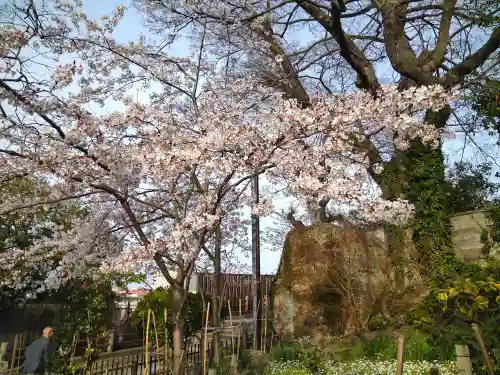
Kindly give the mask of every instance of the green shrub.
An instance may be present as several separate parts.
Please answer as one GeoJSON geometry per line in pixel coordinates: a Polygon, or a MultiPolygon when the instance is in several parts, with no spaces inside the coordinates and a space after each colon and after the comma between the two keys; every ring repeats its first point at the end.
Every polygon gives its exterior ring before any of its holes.
{"type": "MultiPolygon", "coordinates": [[[[168,342],[172,342],[172,336],[173,326],[171,314],[174,310],[173,295],[171,289],[158,288],[150,292],[140,300],[131,318],[132,325],[141,336],[146,329],[148,309],[151,309],[154,314],[157,327],[157,332],[160,345],[163,345],[165,341],[164,328],[164,312],[166,308],[169,316],[167,327],[168,333],[168,342]]],[[[202,328],[203,299],[200,294],[189,293],[183,307],[184,321],[184,332],[186,340],[191,337],[202,328]]],[[[155,339],[155,332],[153,326],[153,321],[151,318],[150,325],[150,339],[153,343],[155,339]]]]}
{"type": "MultiPolygon", "coordinates": [[[[394,335],[388,333],[384,333],[370,339],[358,339],[348,344],[339,344],[334,348],[334,359],[340,361],[350,361],[363,358],[385,360],[390,360],[396,358],[397,349],[394,335]]],[[[431,347],[429,343],[429,337],[426,333],[410,328],[405,331],[405,359],[417,361],[436,359],[430,357],[431,347]]]]}
{"type": "Polygon", "coordinates": [[[238,368],[241,370],[246,370],[250,368],[252,360],[251,351],[249,350],[240,350],[239,353],[238,364],[238,368]]]}
{"type": "Polygon", "coordinates": [[[291,345],[277,345],[271,348],[270,355],[271,359],[275,362],[295,362],[301,365],[302,367],[314,372],[318,371],[321,365],[322,359],[321,353],[317,347],[311,345],[297,344],[293,344],[291,345]]]}
{"type": "Polygon", "coordinates": [[[298,351],[296,347],[289,345],[285,345],[279,344],[272,347],[270,351],[270,357],[273,361],[278,362],[284,362],[293,361],[297,360],[298,356],[298,351]]]}
{"type": "Polygon", "coordinates": [[[347,346],[342,346],[338,347],[334,356],[335,359],[341,361],[350,361],[365,357],[364,356],[363,341],[359,341],[354,344],[347,346]]]}
{"type": "Polygon", "coordinates": [[[396,354],[396,349],[395,340],[391,337],[386,336],[388,335],[381,335],[383,336],[378,336],[373,339],[369,340],[363,340],[361,344],[361,348],[362,356],[368,358],[377,358],[384,359],[395,358],[396,354]]]}
{"type": "Polygon", "coordinates": [[[368,329],[372,331],[375,331],[380,329],[386,326],[387,324],[386,320],[384,318],[380,317],[371,317],[368,321],[368,329]]]}
{"type": "MultiPolygon", "coordinates": [[[[429,341],[429,337],[426,333],[419,331],[415,329],[409,328],[405,333],[405,359],[416,361],[425,361],[430,359],[431,346],[429,341]]],[[[443,360],[443,357],[438,359],[443,360]]]]}
{"type": "Polygon", "coordinates": [[[302,364],[306,368],[312,372],[316,372],[320,369],[322,361],[321,354],[317,347],[311,346],[312,347],[305,348],[299,351],[298,356],[298,362],[302,364]]]}
{"type": "Polygon", "coordinates": [[[478,375],[485,374],[481,353],[470,324],[474,322],[480,325],[486,345],[491,352],[490,355],[496,371],[500,372],[500,354],[494,350],[500,347],[500,328],[498,324],[500,317],[500,263],[491,257],[483,268],[468,268],[464,267],[461,276],[445,280],[433,289],[425,301],[425,309],[421,309],[420,316],[413,319],[413,324],[428,334],[428,359],[451,360],[455,357],[455,344],[465,344],[469,346],[474,371],[478,375]]]}

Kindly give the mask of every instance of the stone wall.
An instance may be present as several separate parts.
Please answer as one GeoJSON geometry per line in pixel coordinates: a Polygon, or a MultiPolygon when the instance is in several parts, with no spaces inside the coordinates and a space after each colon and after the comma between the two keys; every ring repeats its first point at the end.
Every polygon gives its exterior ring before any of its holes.
{"type": "Polygon", "coordinates": [[[490,225],[486,216],[486,211],[482,210],[483,211],[474,211],[466,212],[453,216],[452,219],[453,230],[452,237],[453,243],[457,257],[462,260],[474,261],[485,257],[482,252],[483,245],[480,240],[481,234],[484,229],[488,230],[490,225]]]}
{"type": "MultiPolygon", "coordinates": [[[[452,225],[453,226],[452,237],[453,244],[458,259],[466,261],[475,261],[484,258],[482,251],[483,245],[481,242],[481,234],[484,229],[488,230],[489,226],[491,225],[486,217],[486,210],[479,210],[477,211],[470,211],[454,215],[451,219],[452,225]]],[[[378,230],[374,232],[381,241],[385,242],[383,230],[378,230]]]]}

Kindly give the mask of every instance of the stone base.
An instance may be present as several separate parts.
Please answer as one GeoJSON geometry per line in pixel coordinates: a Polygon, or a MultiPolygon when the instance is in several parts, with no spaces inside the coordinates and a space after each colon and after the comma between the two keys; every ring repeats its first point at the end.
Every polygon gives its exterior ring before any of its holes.
{"type": "Polygon", "coordinates": [[[8,370],[8,366],[10,364],[6,361],[0,361],[0,371],[6,371],[8,370]]]}

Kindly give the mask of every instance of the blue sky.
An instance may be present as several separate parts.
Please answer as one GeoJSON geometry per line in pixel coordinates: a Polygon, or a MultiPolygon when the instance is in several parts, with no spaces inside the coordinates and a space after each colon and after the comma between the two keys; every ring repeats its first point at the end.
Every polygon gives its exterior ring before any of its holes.
{"type": "MultiPolygon", "coordinates": [[[[84,6],[87,13],[91,18],[98,18],[104,14],[110,13],[117,5],[122,4],[128,7],[123,20],[115,32],[115,38],[120,42],[125,42],[138,39],[141,33],[148,34],[148,31],[143,27],[141,17],[130,5],[127,1],[122,2],[114,0],[99,1],[97,0],[84,0],[84,6]]],[[[464,135],[457,135],[456,139],[446,141],[443,147],[443,149],[450,161],[454,161],[459,160],[462,156],[462,150],[464,147],[464,135]]],[[[276,271],[280,257],[280,252],[272,252],[264,249],[261,258],[261,267],[262,273],[273,273],[276,271]]],[[[489,151],[492,157],[500,161],[499,148],[490,146],[495,143],[490,137],[483,135],[475,138],[475,142],[489,151]]],[[[465,142],[465,151],[463,154],[464,159],[480,162],[485,160],[484,155],[477,154],[477,147],[469,143],[465,142]]],[[[186,56],[189,54],[188,43],[178,43],[169,51],[176,56],[186,56]]],[[[272,219],[264,217],[261,221],[262,230],[271,225],[272,225],[272,219]]],[[[391,69],[379,71],[379,77],[391,76],[391,69]]],[[[289,202],[278,202],[279,209],[287,209],[289,202]]],[[[249,258],[245,261],[250,262],[249,258]]]]}

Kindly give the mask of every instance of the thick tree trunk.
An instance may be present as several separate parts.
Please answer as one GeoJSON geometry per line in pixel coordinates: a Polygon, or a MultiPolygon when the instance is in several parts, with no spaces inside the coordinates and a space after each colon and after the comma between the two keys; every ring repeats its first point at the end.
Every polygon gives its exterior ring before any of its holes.
{"type": "MultiPolygon", "coordinates": [[[[444,159],[440,145],[435,149],[430,148],[415,139],[406,153],[406,170],[408,182],[408,190],[406,194],[407,199],[415,205],[415,215],[412,226],[413,232],[413,241],[419,253],[422,266],[433,276],[450,272],[456,264],[456,260],[451,240],[451,222],[446,203],[447,199],[445,189],[445,174],[444,159]]],[[[434,125],[438,128],[444,128],[452,110],[447,108],[438,112],[428,111],[426,115],[426,121],[434,125]]]]}
{"type": "Polygon", "coordinates": [[[369,316],[374,302],[372,294],[373,289],[372,284],[372,279],[373,275],[370,269],[371,262],[370,245],[366,231],[358,229],[357,232],[360,240],[363,245],[362,251],[359,255],[359,262],[361,271],[360,274],[361,295],[360,312],[359,316],[362,330],[364,330],[368,325],[369,316]]]}
{"type": "MultiPolygon", "coordinates": [[[[391,161],[386,165],[383,173],[378,181],[385,199],[392,200],[403,197],[408,185],[407,180],[402,163],[405,155],[397,150],[391,161]]],[[[405,233],[405,229],[396,227],[391,225],[385,225],[384,230],[388,254],[392,262],[396,289],[401,290],[405,288],[404,259],[405,245],[404,241],[405,233]]]]}
{"type": "Polygon", "coordinates": [[[220,327],[220,309],[221,309],[219,296],[220,292],[221,276],[221,247],[222,237],[220,225],[215,229],[215,243],[214,266],[214,270],[212,290],[212,326],[215,328],[212,335],[212,344],[214,359],[214,363],[218,366],[220,362],[221,352],[219,329],[220,327]]]}
{"type": "MultiPolygon", "coordinates": [[[[394,199],[400,197],[408,199],[415,207],[415,215],[410,227],[413,231],[412,240],[418,252],[418,261],[428,275],[436,275],[445,273],[453,267],[455,258],[451,241],[451,222],[446,203],[445,187],[445,171],[444,158],[440,146],[434,149],[425,145],[419,140],[414,140],[406,152],[396,152],[391,162],[387,164],[379,182],[385,198],[394,199]]],[[[405,229],[395,227],[390,225],[385,225],[385,232],[389,255],[393,261],[397,290],[404,288],[405,278],[405,266],[407,246],[405,229]]],[[[438,112],[428,111],[426,115],[426,121],[440,128],[444,127],[450,114],[450,108],[438,112]]]]}
{"type": "Polygon", "coordinates": [[[174,360],[174,375],[180,375],[184,374],[184,368],[183,364],[186,353],[183,353],[184,347],[184,315],[181,310],[183,305],[184,299],[184,294],[182,290],[173,287],[173,297],[175,309],[174,316],[173,338],[174,360]]]}

